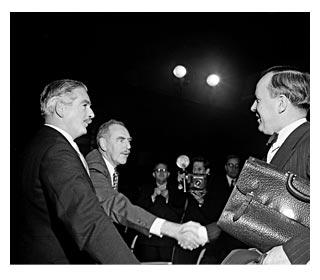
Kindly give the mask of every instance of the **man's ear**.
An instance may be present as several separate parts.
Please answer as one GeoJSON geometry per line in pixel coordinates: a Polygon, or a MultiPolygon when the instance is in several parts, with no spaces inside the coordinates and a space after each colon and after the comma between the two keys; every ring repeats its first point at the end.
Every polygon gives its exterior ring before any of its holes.
{"type": "Polygon", "coordinates": [[[98,143],[100,148],[104,151],[106,151],[106,142],[104,138],[102,136],[100,139],[99,137],[98,143]]]}
{"type": "Polygon", "coordinates": [[[64,105],[59,101],[58,100],[55,104],[55,111],[57,115],[61,118],[64,116],[64,105]]]}
{"type": "Polygon", "coordinates": [[[170,176],[170,172],[168,170],[167,174],[168,172],[168,178],[170,176]]]}
{"type": "Polygon", "coordinates": [[[152,173],[152,174],[155,179],[155,172],[152,173]]]}
{"type": "Polygon", "coordinates": [[[280,114],[284,112],[287,108],[289,100],[288,99],[286,96],[281,94],[279,97],[279,100],[278,111],[280,114]]]}
{"type": "Polygon", "coordinates": [[[207,168],[206,170],[206,174],[209,175],[210,173],[210,168],[207,168]]]}

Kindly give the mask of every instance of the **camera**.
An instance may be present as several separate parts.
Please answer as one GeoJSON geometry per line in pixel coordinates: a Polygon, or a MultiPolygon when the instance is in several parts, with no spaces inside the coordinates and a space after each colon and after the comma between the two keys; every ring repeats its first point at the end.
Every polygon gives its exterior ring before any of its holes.
{"type": "Polygon", "coordinates": [[[207,180],[207,174],[188,174],[187,177],[188,177],[189,185],[189,189],[198,190],[202,190],[206,188],[207,180]]]}
{"type": "Polygon", "coordinates": [[[205,189],[207,184],[207,174],[194,174],[190,173],[188,174],[184,174],[184,175],[181,180],[177,180],[181,183],[178,188],[181,189],[184,187],[181,184],[185,182],[186,187],[185,191],[201,191],[205,189]]]}
{"type": "Polygon", "coordinates": [[[178,157],[176,162],[178,167],[182,169],[178,174],[178,180],[179,184],[178,189],[182,190],[183,188],[184,192],[191,191],[200,191],[200,192],[206,188],[207,182],[207,174],[197,174],[187,173],[186,169],[190,163],[189,157],[185,155],[182,155],[178,157]]]}

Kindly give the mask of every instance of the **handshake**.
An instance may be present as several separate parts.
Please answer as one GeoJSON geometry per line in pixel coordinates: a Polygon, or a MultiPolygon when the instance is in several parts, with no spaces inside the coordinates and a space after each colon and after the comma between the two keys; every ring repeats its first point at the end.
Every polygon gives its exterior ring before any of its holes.
{"type": "MultiPolygon", "coordinates": [[[[192,250],[200,246],[204,246],[208,241],[208,236],[206,228],[200,224],[192,221],[182,224],[178,224],[166,221],[161,228],[161,232],[165,235],[169,236],[176,239],[178,243],[182,248],[192,250]]],[[[217,236],[220,234],[220,231],[215,225],[217,236]]]]}

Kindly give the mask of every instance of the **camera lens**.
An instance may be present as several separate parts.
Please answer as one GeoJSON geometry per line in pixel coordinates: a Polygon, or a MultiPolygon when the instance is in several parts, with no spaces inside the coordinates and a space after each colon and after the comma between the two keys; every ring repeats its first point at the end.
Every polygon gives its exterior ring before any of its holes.
{"type": "Polygon", "coordinates": [[[202,183],[201,180],[195,180],[194,183],[195,186],[199,187],[201,184],[202,183]]]}

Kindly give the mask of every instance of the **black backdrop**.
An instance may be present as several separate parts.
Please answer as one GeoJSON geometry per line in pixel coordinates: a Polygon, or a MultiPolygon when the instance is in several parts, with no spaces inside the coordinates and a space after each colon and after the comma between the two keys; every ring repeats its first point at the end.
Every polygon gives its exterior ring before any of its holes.
{"type": "Polygon", "coordinates": [[[87,135],[77,140],[84,154],[94,147],[94,136],[100,124],[112,118],[124,121],[133,138],[133,147],[127,165],[122,167],[121,180],[129,185],[135,185],[151,177],[151,167],[156,160],[166,160],[175,169],[175,159],[181,154],[206,156],[212,162],[213,170],[218,167],[226,154],[233,153],[239,154],[244,161],[248,156],[262,157],[266,136],[258,132],[256,118],[250,111],[251,101],[247,96],[253,94],[259,72],[271,66],[283,64],[290,65],[309,71],[310,59],[310,13],[11,13],[11,44],[10,48],[11,70],[10,120],[11,126],[11,175],[15,175],[17,158],[28,140],[42,124],[39,106],[39,95],[45,85],[55,79],[68,78],[81,80],[87,85],[96,116],[87,135]],[[184,64],[189,72],[183,81],[179,81],[171,75],[175,64],[184,64]],[[219,74],[222,82],[215,88],[209,88],[205,83],[206,76],[212,72],[219,74]]]}

